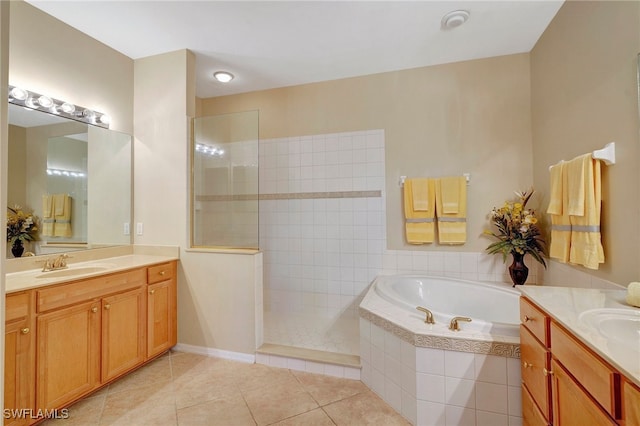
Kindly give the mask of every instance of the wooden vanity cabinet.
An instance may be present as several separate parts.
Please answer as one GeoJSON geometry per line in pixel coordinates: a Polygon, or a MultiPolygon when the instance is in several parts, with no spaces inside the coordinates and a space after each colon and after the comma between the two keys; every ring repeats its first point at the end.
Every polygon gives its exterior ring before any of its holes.
{"type": "Polygon", "coordinates": [[[622,387],[622,417],[626,426],[640,426],[640,388],[632,384],[625,380],[623,380],[622,387]]]}
{"type": "MultiPolygon", "coordinates": [[[[34,318],[32,314],[34,305],[34,292],[20,292],[6,296],[5,315],[5,348],[4,371],[4,410],[34,409],[35,405],[35,347],[34,318]]],[[[24,415],[16,415],[18,411],[10,411],[8,416],[5,411],[4,426],[16,426],[29,424],[30,419],[24,415]]]]}
{"type": "Polygon", "coordinates": [[[153,358],[174,346],[177,342],[176,299],[176,262],[171,262],[149,267],[147,270],[147,280],[148,284],[147,293],[147,359],[153,358]]]}

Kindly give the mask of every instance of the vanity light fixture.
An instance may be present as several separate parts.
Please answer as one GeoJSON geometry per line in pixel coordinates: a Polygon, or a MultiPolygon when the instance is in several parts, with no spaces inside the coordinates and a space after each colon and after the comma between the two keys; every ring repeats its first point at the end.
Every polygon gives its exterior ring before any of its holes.
{"type": "Polygon", "coordinates": [[[225,71],[218,71],[213,74],[213,75],[216,80],[222,83],[227,83],[234,79],[234,75],[229,72],[225,71]]]}
{"type": "Polygon", "coordinates": [[[449,30],[460,26],[464,24],[468,20],[470,16],[470,12],[466,10],[455,10],[444,15],[441,21],[441,28],[444,30],[449,30]]]}
{"type": "Polygon", "coordinates": [[[112,118],[109,115],[93,111],[89,109],[56,99],[18,87],[10,85],[8,99],[9,103],[49,113],[81,122],[108,129],[112,118]]]}
{"type": "Polygon", "coordinates": [[[87,175],[83,172],[58,169],[49,169],[49,167],[46,171],[47,175],[64,176],[71,177],[75,177],[79,178],[84,177],[87,175]]]}

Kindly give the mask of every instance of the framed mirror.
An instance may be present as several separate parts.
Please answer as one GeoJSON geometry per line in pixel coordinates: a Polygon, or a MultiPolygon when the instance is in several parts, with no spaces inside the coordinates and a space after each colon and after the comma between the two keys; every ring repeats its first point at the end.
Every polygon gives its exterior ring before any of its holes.
{"type": "MultiPolygon", "coordinates": [[[[25,251],[40,255],[47,255],[52,253],[131,244],[131,235],[128,231],[131,218],[132,139],[130,135],[79,122],[44,112],[9,104],[9,137],[7,199],[9,208],[20,207],[23,212],[33,214],[38,225],[36,241],[25,244],[25,251]]],[[[14,257],[8,249],[8,257],[14,257]]]]}

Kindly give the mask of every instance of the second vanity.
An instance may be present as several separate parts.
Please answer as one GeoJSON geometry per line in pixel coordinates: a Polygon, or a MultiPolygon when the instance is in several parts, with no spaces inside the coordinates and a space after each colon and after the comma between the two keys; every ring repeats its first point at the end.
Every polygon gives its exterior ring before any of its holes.
{"type": "Polygon", "coordinates": [[[626,292],[622,290],[607,290],[527,286],[522,289],[520,308],[521,324],[522,400],[524,425],[620,424],[629,426],[640,424],[640,323],[640,309],[628,306],[624,301],[626,292]]]}
{"type": "Polygon", "coordinates": [[[35,423],[48,416],[65,416],[63,408],[161,355],[176,344],[176,291],[177,255],[129,254],[73,264],[67,268],[43,273],[42,269],[6,274],[5,378],[5,425],[26,425],[35,423]],[[6,409],[13,410],[8,417],[6,409]]]}

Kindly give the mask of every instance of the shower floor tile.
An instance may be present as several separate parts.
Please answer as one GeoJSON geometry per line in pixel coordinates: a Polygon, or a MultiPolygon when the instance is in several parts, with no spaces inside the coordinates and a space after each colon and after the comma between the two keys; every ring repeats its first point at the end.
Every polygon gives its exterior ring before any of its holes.
{"type": "Polygon", "coordinates": [[[325,316],[300,312],[290,312],[284,313],[264,311],[264,342],[289,346],[354,355],[359,355],[359,320],[357,316],[345,316],[337,318],[329,318],[325,316]]]}

